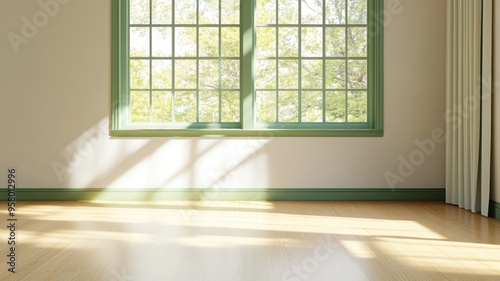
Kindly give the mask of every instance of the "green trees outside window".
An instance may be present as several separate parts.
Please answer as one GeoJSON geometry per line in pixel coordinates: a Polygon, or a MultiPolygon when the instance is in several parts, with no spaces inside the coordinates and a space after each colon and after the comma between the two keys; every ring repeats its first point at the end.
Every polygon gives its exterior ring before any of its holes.
{"type": "Polygon", "coordinates": [[[277,136],[315,136],[355,135],[382,136],[382,79],[383,75],[382,56],[382,0],[113,0],[113,37],[114,52],[113,77],[113,117],[112,134],[119,136],[146,135],[162,135],[197,136],[208,135],[251,136],[268,130],[277,136]]]}

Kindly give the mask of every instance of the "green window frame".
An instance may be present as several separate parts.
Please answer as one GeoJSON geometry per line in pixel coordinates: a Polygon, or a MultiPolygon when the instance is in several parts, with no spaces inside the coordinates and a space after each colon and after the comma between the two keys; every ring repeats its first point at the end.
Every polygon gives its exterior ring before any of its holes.
{"type": "Polygon", "coordinates": [[[243,137],[275,136],[292,137],[352,137],[356,136],[373,137],[383,136],[383,0],[330,0],[318,1],[296,0],[221,0],[209,0],[219,5],[212,5],[209,12],[205,11],[207,0],[172,0],[170,8],[164,8],[162,14],[154,11],[162,4],[171,0],[113,0],[112,13],[112,98],[111,137],[191,137],[214,136],[243,137]],[[178,7],[189,2],[195,16],[190,18],[178,7]],[[223,17],[230,2],[236,2],[235,15],[223,17]],[[367,3],[367,10],[360,13],[354,8],[361,2],[367,3]],[[219,14],[215,21],[201,17],[204,13],[219,14]],[[146,20],[137,16],[137,9],[141,9],[149,15],[146,20]],[[321,37],[320,41],[302,39],[310,36],[321,37]],[[357,47],[349,48],[355,40],[362,41],[357,47]],[[238,35],[239,42],[227,39],[238,35]],[[131,14],[130,9],[131,1],[135,5],[131,14]],[[170,38],[161,46],[162,38],[170,38]],[[322,6],[311,7],[312,3],[322,6]]]}

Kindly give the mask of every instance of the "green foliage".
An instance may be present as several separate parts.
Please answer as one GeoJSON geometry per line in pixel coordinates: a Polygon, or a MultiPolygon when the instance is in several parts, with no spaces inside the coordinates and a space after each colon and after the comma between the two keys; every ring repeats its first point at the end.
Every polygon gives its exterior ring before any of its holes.
{"type": "Polygon", "coordinates": [[[326,94],[326,106],[325,111],[326,122],[345,122],[346,118],[346,92],[342,91],[327,91],[326,94]]]}
{"type": "Polygon", "coordinates": [[[240,118],[240,91],[222,91],[221,98],[221,122],[239,122],[240,118]]]}
{"type": "Polygon", "coordinates": [[[173,97],[172,92],[164,91],[152,91],[152,122],[172,122],[172,103],[173,97]]]}
{"type": "Polygon", "coordinates": [[[298,71],[298,60],[279,60],[279,70],[278,74],[279,80],[279,89],[298,89],[299,76],[298,71]]]}
{"type": "Polygon", "coordinates": [[[155,24],[171,24],[172,22],[172,0],[152,0],[152,23],[155,24]]]}
{"type": "Polygon", "coordinates": [[[367,24],[367,7],[368,3],[367,0],[348,0],[348,24],[367,24]]]}
{"type": "Polygon", "coordinates": [[[150,20],[149,8],[149,0],[130,0],[130,23],[133,24],[149,24],[150,20]]]}
{"type": "Polygon", "coordinates": [[[272,91],[257,91],[256,105],[257,117],[257,122],[276,122],[276,92],[272,91]]]}
{"type": "Polygon", "coordinates": [[[298,108],[299,102],[298,95],[298,91],[280,91],[279,94],[279,104],[278,102],[279,111],[278,122],[298,122],[298,108]]]}
{"type": "Polygon", "coordinates": [[[356,92],[352,91],[354,92],[349,92],[348,97],[348,122],[367,122],[367,116],[366,118],[367,110],[367,92],[356,92]]]}
{"type": "Polygon", "coordinates": [[[346,89],[346,60],[326,60],[326,87],[329,89],[346,89]]]}
{"type": "Polygon", "coordinates": [[[134,118],[130,121],[137,122],[148,122],[150,118],[149,105],[149,92],[145,91],[130,91],[130,115],[134,118]]]}
{"type": "MultiPolygon", "coordinates": [[[[283,122],[287,123],[310,122],[367,122],[367,26],[367,13],[367,0],[257,0],[256,28],[255,99],[256,122],[283,122]],[[359,26],[347,26],[354,23],[359,26]]],[[[221,6],[218,0],[151,0],[153,14],[149,14],[149,0],[130,0],[130,88],[129,109],[131,122],[150,122],[169,123],[176,122],[197,123],[240,122],[240,27],[239,0],[221,0],[221,6]],[[152,27],[136,26],[153,23],[152,27]]]]}
{"type": "Polygon", "coordinates": [[[298,43],[298,27],[280,27],[278,31],[279,36],[278,40],[279,57],[297,57],[298,55],[299,44],[298,43]]]}
{"type": "Polygon", "coordinates": [[[345,24],[346,22],[346,0],[328,0],[325,4],[326,8],[325,15],[326,15],[325,22],[328,24],[345,24]]]}
{"type": "Polygon", "coordinates": [[[323,97],[321,91],[302,91],[302,95],[301,114],[303,122],[322,122],[323,118],[323,97]]]}
{"type": "Polygon", "coordinates": [[[325,40],[326,56],[331,57],[346,57],[346,42],[345,44],[346,36],[346,27],[325,27],[325,40]]]}
{"type": "Polygon", "coordinates": [[[173,0],[175,1],[175,23],[178,24],[196,24],[197,16],[197,0],[183,0],[177,1],[173,0]]]}

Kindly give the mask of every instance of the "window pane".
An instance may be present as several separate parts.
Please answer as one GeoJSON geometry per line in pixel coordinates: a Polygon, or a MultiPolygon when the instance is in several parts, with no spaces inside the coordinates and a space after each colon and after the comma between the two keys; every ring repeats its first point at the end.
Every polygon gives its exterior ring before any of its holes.
{"type": "Polygon", "coordinates": [[[280,60],[279,63],[279,89],[298,89],[298,61],[296,60],[280,60]]]}
{"type": "Polygon", "coordinates": [[[239,24],[240,22],[240,0],[221,0],[221,20],[222,24],[239,24]]]}
{"type": "Polygon", "coordinates": [[[150,114],[149,105],[150,107],[149,98],[149,91],[135,91],[137,92],[132,91],[130,94],[130,122],[150,122],[150,114]]]}
{"type": "Polygon", "coordinates": [[[130,24],[149,24],[150,22],[149,14],[150,10],[149,5],[149,0],[130,0],[130,24]]]}
{"type": "Polygon", "coordinates": [[[323,1],[321,0],[301,0],[301,12],[302,12],[301,16],[302,24],[322,24],[323,22],[323,1]]]}
{"type": "Polygon", "coordinates": [[[153,24],[171,24],[172,22],[172,5],[171,0],[152,0],[152,20],[153,24]]]}
{"type": "Polygon", "coordinates": [[[367,16],[368,12],[367,5],[367,0],[348,0],[348,23],[351,24],[367,24],[367,16]]]}
{"type": "Polygon", "coordinates": [[[326,113],[325,111],[326,118],[326,122],[346,122],[346,92],[342,91],[327,91],[326,94],[326,113]]]}
{"type": "Polygon", "coordinates": [[[257,60],[256,67],[256,85],[257,89],[276,89],[276,60],[257,60]]]}
{"type": "Polygon", "coordinates": [[[196,110],[197,106],[196,99],[196,92],[175,92],[175,102],[174,100],[175,108],[175,122],[196,122],[196,110]]]}
{"type": "MultiPolygon", "coordinates": [[[[257,122],[285,122],[290,123],[327,122],[332,123],[351,122],[367,122],[368,84],[368,26],[368,0],[256,0],[255,82],[255,117],[257,122]]],[[[129,27],[130,40],[129,59],[129,121],[166,123],[173,122],[240,122],[240,74],[240,0],[130,0],[130,24],[135,25],[129,27]],[[149,24],[165,26],[136,26],[149,24]]]]}
{"type": "Polygon", "coordinates": [[[299,102],[298,101],[298,92],[294,91],[280,91],[279,94],[279,122],[298,122],[298,112],[299,114],[298,106],[299,102]]]}
{"type": "Polygon", "coordinates": [[[257,114],[257,122],[276,122],[276,92],[272,91],[258,91],[256,100],[257,114]]]}
{"type": "Polygon", "coordinates": [[[348,63],[348,85],[349,89],[367,89],[367,61],[365,60],[349,60],[348,63]]]}
{"type": "Polygon", "coordinates": [[[367,28],[361,27],[362,28],[356,27],[352,27],[347,29],[348,31],[348,46],[349,56],[352,57],[366,57],[367,55],[367,28]]]}
{"type": "Polygon", "coordinates": [[[196,10],[196,4],[197,0],[182,0],[180,1],[175,1],[175,23],[178,24],[196,24],[197,13],[196,10]]]}
{"type": "Polygon", "coordinates": [[[222,93],[221,108],[222,112],[221,113],[222,122],[240,122],[240,92],[234,91],[223,91],[222,93]]]}
{"type": "Polygon", "coordinates": [[[222,89],[239,89],[240,87],[240,64],[239,60],[222,60],[221,63],[221,75],[222,89]]]}
{"type": "Polygon", "coordinates": [[[346,8],[346,0],[330,0],[326,1],[326,18],[325,23],[328,24],[345,24],[346,8]]]}
{"type": "Polygon", "coordinates": [[[219,89],[219,60],[199,60],[199,88],[204,89],[219,89]]]}
{"type": "Polygon", "coordinates": [[[326,39],[325,37],[326,52],[326,56],[331,57],[346,57],[346,46],[345,39],[346,41],[345,28],[343,27],[328,27],[325,31],[326,39]]]}
{"type": "Polygon", "coordinates": [[[199,57],[219,57],[219,28],[207,27],[199,27],[199,57]]]}
{"type": "Polygon", "coordinates": [[[322,31],[323,33],[323,28],[311,27],[301,28],[302,34],[301,43],[302,47],[301,52],[302,50],[302,56],[307,57],[319,57],[323,56],[323,39],[322,41],[323,36],[322,31]]]}
{"type": "Polygon", "coordinates": [[[219,22],[219,0],[200,0],[199,3],[199,9],[200,13],[199,18],[199,24],[218,24],[219,22]]]}
{"type": "Polygon", "coordinates": [[[307,91],[302,93],[302,101],[301,106],[302,112],[301,114],[302,122],[323,122],[323,97],[321,91],[307,91]]]}
{"type": "Polygon", "coordinates": [[[149,89],[150,85],[150,60],[130,60],[130,89],[149,89]]]}
{"type": "Polygon", "coordinates": [[[154,91],[152,94],[152,122],[172,122],[172,92],[154,91]]]}
{"type": "Polygon", "coordinates": [[[298,24],[298,0],[279,0],[279,16],[278,23],[281,24],[298,24]]]}
{"type": "Polygon", "coordinates": [[[367,92],[349,92],[348,97],[348,122],[367,122],[367,92]]]}
{"type": "Polygon", "coordinates": [[[221,29],[222,45],[221,47],[222,57],[239,57],[240,51],[240,37],[239,28],[237,27],[222,27],[221,29]]]}
{"type": "Polygon", "coordinates": [[[152,85],[153,89],[172,89],[172,60],[152,60],[152,72],[153,70],[152,79],[152,85]]]}
{"type": "Polygon", "coordinates": [[[286,57],[297,57],[298,55],[298,28],[292,27],[280,27],[278,31],[279,33],[279,56],[286,57]]]}
{"type": "Polygon", "coordinates": [[[153,56],[158,57],[172,57],[172,32],[170,27],[152,27],[152,48],[153,56]]]}
{"type": "Polygon", "coordinates": [[[303,60],[301,69],[302,73],[301,72],[302,89],[323,89],[322,64],[322,60],[303,60]]]}
{"type": "Polygon", "coordinates": [[[257,48],[256,53],[257,57],[276,57],[276,28],[270,27],[258,27],[256,35],[256,44],[257,48]]]}
{"type": "Polygon", "coordinates": [[[130,30],[130,56],[133,57],[145,57],[149,56],[149,44],[150,46],[149,37],[149,28],[135,27],[131,27],[130,30]]]}
{"type": "Polygon", "coordinates": [[[346,60],[326,60],[326,88],[331,89],[346,89],[346,60]]]}
{"type": "Polygon", "coordinates": [[[175,53],[177,57],[195,57],[197,49],[196,40],[196,28],[192,27],[176,27],[175,30],[175,53]]]}
{"type": "Polygon", "coordinates": [[[180,89],[196,89],[197,83],[197,68],[195,60],[175,60],[175,88],[180,89]]]}
{"type": "Polygon", "coordinates": [[[200,110],[199,114],[200,122],[219,122],[219,91],[210,91],[204,92],[203,90],[200,94],[200,110]]]}
{"type": "Polygon", "coordinates": [[[257,24],[275,24],[276,22],[276,0],[257,0],[256,7],[256,20],[257,24]]]}

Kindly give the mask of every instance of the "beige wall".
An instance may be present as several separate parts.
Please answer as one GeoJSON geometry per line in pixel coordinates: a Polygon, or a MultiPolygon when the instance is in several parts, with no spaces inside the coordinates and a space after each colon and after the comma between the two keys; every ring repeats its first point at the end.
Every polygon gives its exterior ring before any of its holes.
{"type": "Polygon", "coordinates": [[[493,112],[494,116],[493,127],[493,138],[492,181],[492,190],[491,199],[497,202],[500,202],[500,98],[497,97],[500,92],[500,35],[500,2],[497,0],[493,1],[494,5],[494,40],[493,63],[493,83],[494,87],[493,92],[493,112]]]}
{"type": "MultiPolygon", "coordinates": [[[[18,168],[19,187],[38,187],[181,188],[214,186],[214,179],[223,176],[218,183],[219,187],[287,188],[328,187],[379,188],[388,186],[385,176],[389,172],[397,176],[402,157],[423,155],[415,142],[430,138],[434,130],[444,128],[445,84],[446,0],[402,0],[386,1],[385,66],[385,136],[381,138],[283,138],[261,139],[170,139],[166,138],[144,139],[112,139],[99,133],[99,123],[107,127],[110,110],[111,68],[110,54],[111,20],[110,0],[65,0],[68,4],[60,6],[48,23],[19,46],[19,53],[15,54],[8,33],[22,34],[23,17],[40,16],[39,21],[44,19],[38,1],[0,1],[0,121],[1,142],[0,149],[0,169],[3,174],[10,165],[18,168]]],[[[445,161],[444,144],[433,143],[429,147],[435,146],[414,169],[400,174],[405,181],[397,182],[396,187],[445,187],[445,161]]]]}

